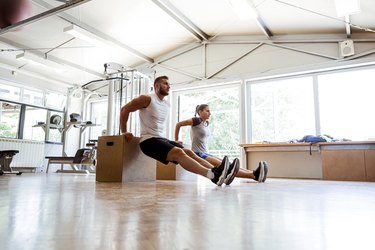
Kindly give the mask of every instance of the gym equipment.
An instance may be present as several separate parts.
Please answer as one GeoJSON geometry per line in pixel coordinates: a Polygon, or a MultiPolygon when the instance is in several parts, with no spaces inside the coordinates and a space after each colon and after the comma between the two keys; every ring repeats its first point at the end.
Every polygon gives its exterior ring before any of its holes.
{"type": "Polygon", "coordinates": [[[89,174],[91,172],[95,172],[94,165],[95,167],[96,161],[96,147],[91,147],[93,148],[86,148],[78,149],[74,157],[47,156],[45,157],[48,161],[46,171],[46,173],[48,173],[50,164],[61,164],[61,169],[56,171],[58,173],[85,173],[89,174]],[[71,165],[72,170],[64,170],[63,167],[64,164],[68,164],[71,165]],[[84,166],[90,168],[88,169],[81,169],[80,166],[84,166]]]}
{"type": "Polygon", "coordinates": [[[3,150],[1,151],[0,152],[0,175],[7,174],[13,174],[20,175],[23,173],[19,171],[13,171],[10,165],[13,159],[13,156],[20,152],[17,150],[3,150]]]}
{"type": "Polygon", "coordinates": [[[81,122],[81,118],[80,114],[76,113],[71,113],[70,116],[70,122],[81,122]]]}
{"type": "Polygon", "coordinates": [[[155,167],[156,163],[154,159],[143,154],[139,146],[140,137],[135,137],[128,143],[123,135],[119,135],[117,136],[103,136],[99,137],[98,142],[96,173],[96,181],[101,182],[121,182],[152,181],[156,181],[156,169],[155,167]]]}
{"type": "Polygon", "coordinates": [[[56,115],[52,115],[50,118],[50,124],[59,125],[60,125],[61,121],[62,121],[62,117],[60,115],[54,114],[56,115]]]}

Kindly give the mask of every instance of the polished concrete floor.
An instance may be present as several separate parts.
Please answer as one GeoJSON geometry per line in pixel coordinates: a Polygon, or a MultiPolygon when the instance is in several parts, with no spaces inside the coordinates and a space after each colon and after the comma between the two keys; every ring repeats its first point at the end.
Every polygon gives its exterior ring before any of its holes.
{"type": "Polygon", "coordinates": [[[168,181],[160,181],[145,183],[95,183],[95,175],[57,174],[32,174],[25,173],[20,176],[10,175],[0,176],[0,250],[47,249],[81,250],[90,249],[129,249],[150,250],[157,249],[168,250],[245,249],[284,250],[319,249],[375,249],[375,183],[353,182],[338,182],[307,180],[270,179],[264,184],[237,178],[231,186],[218,187],[201,177],[196,182],[168,181]]]}

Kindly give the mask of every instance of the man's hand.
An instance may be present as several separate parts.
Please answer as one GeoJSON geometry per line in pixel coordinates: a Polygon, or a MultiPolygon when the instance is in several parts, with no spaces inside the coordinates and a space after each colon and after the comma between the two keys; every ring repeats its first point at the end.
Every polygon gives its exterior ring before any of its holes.
{"type": "Polygon", "coordinates": [[[180,145],[181,145],[182,148],[184,148],[183,142],[181,141],[174,141],[177,143],[180,145]]]}
{"type": "Polygon", "coordinates": [[[129,142],[133,139],[134,136],[133,135],[131,132],[126,132],[121,134],[124,136],[125,136],[126,141],[129,142]]]}

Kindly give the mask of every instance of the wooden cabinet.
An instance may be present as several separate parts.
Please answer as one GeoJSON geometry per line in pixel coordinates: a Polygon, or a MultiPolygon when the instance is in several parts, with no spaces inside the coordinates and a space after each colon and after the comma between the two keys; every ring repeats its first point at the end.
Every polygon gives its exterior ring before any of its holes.
{"type": "Polygon", "coordinates": [[[318,143],[311,145],[307,143],[285,144],[240,144],[244,149],[244,154],[245,166],[249,169],[253,169],[259,160],[264,160],[269,162],[269,177],[298,178],[306,178],[330,180],[351,181],[375,181],[375,141],[354,141],[352,142],[340,142],[318,143]]]}
{"type": "Polygon", "coordinates": [[[325,150],[321,151],[323,172],[323,180],[332,180],[355,181],[366,181],[365,155],[364,150],[325,150]]]}
{"type": "Polygon", "coordinates": [[[365,161],[366,179],[368,181],[375,181],[375,150],[366,150],[364,151],[365,155],[365,161]]]}

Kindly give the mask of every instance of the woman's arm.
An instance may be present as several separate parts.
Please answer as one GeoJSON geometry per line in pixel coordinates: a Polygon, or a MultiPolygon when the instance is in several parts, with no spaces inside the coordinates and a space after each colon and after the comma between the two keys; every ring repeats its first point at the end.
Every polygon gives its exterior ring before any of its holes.
{"type": "Polygon", "coordinates": [[[186,119],[188,120],[181,121],[176,124],[175,129],[175,141],[178,142],[179,140],[179,132],[181,127],[184,126],[192,126],[193,124],[193,119],[186,119]]]}

